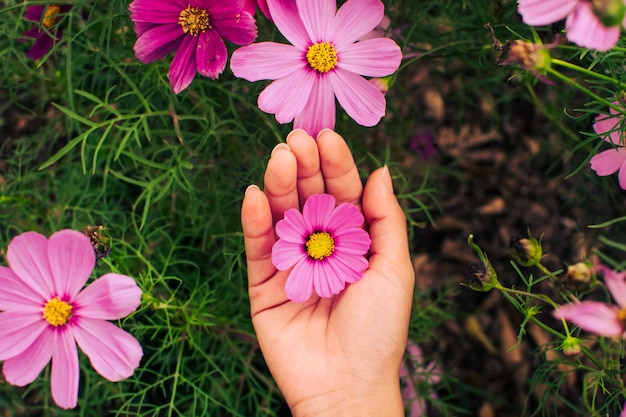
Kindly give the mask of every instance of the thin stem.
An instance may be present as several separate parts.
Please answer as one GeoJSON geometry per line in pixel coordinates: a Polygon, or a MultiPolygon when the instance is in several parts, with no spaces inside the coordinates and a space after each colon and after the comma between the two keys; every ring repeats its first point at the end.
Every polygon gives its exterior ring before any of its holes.
{"type": "Polygon", "coordinates": [[[604,104],[609,107],[617,111],[618,113],[623,114],[625,113],[624,109],[601,97],[581,85],[574,80],[570,78],[551,68],[549,68],[547,72],[562,81],[576,88],[589,96],[599,102],[604,104]]]}
{"type": "Polygon", "coordinates": [[[551,59],[551,63],[570,69],[595,78],[615,84],[622,88],[626,88],[626,83],[619,82],[615,78],[607,76],[577,65],[558,59],[551,59]]]}

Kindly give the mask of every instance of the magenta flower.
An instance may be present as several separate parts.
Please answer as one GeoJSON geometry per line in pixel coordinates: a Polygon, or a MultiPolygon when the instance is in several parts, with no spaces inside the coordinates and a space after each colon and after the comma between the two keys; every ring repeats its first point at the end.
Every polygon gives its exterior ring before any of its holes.
{"type": "MultiPolygon", "coordinates": [[[[613,145],[611,148],[595,155],[590,159],[591,168],[600,176],[606,176],[611,175],[618,171],[619,184],[621,188],[626,190],[626,150],[624,146],[623,130],[621,129],[622,117],[615,109],[610,108],[611,115],[602,114],[597,116],[593,127],[595,132],[599,135],[604,137],[605,141],[613,145]]],[[[616,105],[620,103],[615,102],[616,105]]]]}
{"type": "Polygon", "coordinates": [[[24,36],[37,39],[27,53],[27,57],[34,59],[39,59],[46,55],[52,48],[62,37],[62,28],[58,25],[59,19],[73,7],[69,5],[57,5],[51,4],[47,7],[42,5],[38,6],[28,6],[25,13],[25,18],[30,21],[41,23],[41,26],[30,29],[24,33],[24,36]]]}
{"type": "Polygon", "coordinates": [[[581,46],[602,51],[608,50],[616,45],[621,31],[623,15],[612,16],[608,11],[597,9],[595,11],[590,0],[518,0],[518,10],[525,24],[538,26],[550,24],[566,18],[566,35],[569,40],[581,46]],[[600,18],[604,15],[604,19],[600,18]]]}
{"type": "Polygon", "coordinates": [[[438,152],[436,146],[436,141],[435,137],[433,133],[429,131],[426,132],[418,133],[410,140],[409,144],[409,148],[414,152],[424,161],[430,160],[436,156],[438,152]]]}
{"type": "Polygon", "coordinates": [[[269,10],[276,26],[292,45],[262,42],[240,48],[233,53],[231,60],[231,68],[235,75],[249,81],[276,80],[263,90],[258,99],[259,109],[274,115],[279,123],[294,122],[294,128],[302,128],[314,137],[324,128],[335,128],[335,97],[351,118],[361,125],[370,126],[377,124],[384,115],[386,105],[384,95],[363,77],[384,77],[396,71],[402,59],[400,48],[392,39],[378,38],[356,42],[377,26],[383,17],[384,7],[380,0],[347,0],[337,12],[335,0],[297,0],[293,2],[281,0],[268,0],[269,10]]]}
{"type": "Polygon", "coordinates": [[[254,19],[251,14],[243,10],[244,0],[134,0],[129,7],[137,36],[137,40],[134,46],[135,55],[142,63],[149,63],[162,58],[172,52],[177,51],[171,63],[168,75],[172,89],[176,94],[188,87],[197,71],[203,76],[215,79],[224,71],[227,59],[227,50],[223,39],[239,45],[247,44],[255,40],[257,32],[254,19]]]}
{"type": "Polygon", "coordinates": [[[567,304],[560,307],[553,312],[554,317],[573,322],[581,328],[587,331],[604,336],[615,338],[626,337],[626,331],[624,318],[626,317],[626,272],[616,272],[604,266],[597,266],[595,270],[603,274],[605,284],[618,306],[595,301],[585,301],[578,303],[567,304]]]}
{"type": "Polygon", "coordinates": [[[0,267],[0,325],[0,360],[4,360],[3,371],[6,381],[13,385],[22,386],[31,383],[52,359],[50,376],[52,397],[58,406],[65,409],[76,407],[79,384],[79,366],[77,344],[86,355],[97,372],[109,381],[118,381],[131,376],[142,358],[142,348],[135,338],[115,325],[106,321],[120,319],[135,311],[140,303],[141,290],[131,277],[113,273],[105,274],[83,289],[94,268],[96,257],[89,238],[78,231],[62,230],[48,238],[35,232],[26,232],[14,238],[8,247],[6,257],[10,267],[0,267]]]}
{"type": "Polygon", "coordinates": [[[287,279],[285,289],[286,296],[293,301],[300,302],[306,301],[311,297],[313,290],[321,297],[329,297],[342,291],[347,283],[357,282],[368,267],[368,262],[364,255],[368,252],[371,241],[368,233],[361,228],[364,218],[355,205],[344,203],[335,207],[336,199],[330,194],[317,194],[307,198],[301,214],[297,209],[290,209],[285,212],[284,218],[276,224],[276,233],[279,237],[272,249],[272,263],[279,270],[287,270],[294,266],[287,279]]]}

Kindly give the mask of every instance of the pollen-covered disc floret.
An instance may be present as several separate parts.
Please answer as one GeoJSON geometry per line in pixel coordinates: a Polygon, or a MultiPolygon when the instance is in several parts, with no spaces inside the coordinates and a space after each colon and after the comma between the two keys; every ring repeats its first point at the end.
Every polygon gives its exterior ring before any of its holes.
{"type": "Polygon", "coordinates": [[[329,297],[342,291],[347,283],[354,283],[359,280],[369,264],[365,256],[369,249],[371,242],[369,235],[362,227],[365,219],[356,206],[345,202],[335,207],[336,199],[330,194],[317,194],[309,197],[306,201],[301,212],[296,209],[290,209],[286,211],[283,219],[276,224],[276,232],[279,238],[272,248],[272,263],[279,270],[288,270],[292,268],[285,285],[285,292],[288,298],[297,302],[307,301],[314,291],[321,297],[329,297]]]}
{"type": "Polygon", "coordinates": [[[335,68],[338,61],[337,52],[333,45],[327,42],[321,42],[309,46],[306,55],[307,61],[311,68],[320,73],[325,73],[335,68]]]}
{"type": "Polygon", "coordinates": [[[43,309],[43,318],[51,325],[55,327],[66,324],[71,316],[72,307],[69,303],[62,301],[59,297],[55,297],[46,303],[43,309]]]}
{"type": "Polygon", "coordinates": [[[195,7],[189,6],[180,12],[178,23],[182,28],[183,32],[195,36],[203,32],[208,28],[210,28],[209,21],[209,16],[206,10],[195,7]]]}
{"type": "Polygon", "coordinates": [[[49,29],[57,22],[57,18],[60,13],[61,13],[61,9],[60,6],[54,5],[53,5],[48,6],[48,7],[44,13],[43,18],[43,25],[49,29]]]}

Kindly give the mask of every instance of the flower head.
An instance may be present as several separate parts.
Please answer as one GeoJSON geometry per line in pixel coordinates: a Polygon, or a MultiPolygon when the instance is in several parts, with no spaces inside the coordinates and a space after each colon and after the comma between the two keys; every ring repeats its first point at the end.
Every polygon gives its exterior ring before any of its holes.
{"type": "MultiPolygon", "coordinates": [[[[622,117],[614,108],[610,108],[610,115],[602,114],[596,117],[594,125],[594,130],[599,136],[604,136],[604,140],[612,145],[611,149],[606,150],[595,155],[590,159],[591,168],[600,176],[607,176],[619,171],[619,184],[621,188],[626,190],[626,152],[622,127],[622,117]]],[[[619,104],[618,102],[613,104],[619,104]]]]}
{"type": "Polygon", "coordinates": [[[46,7],[42,5],[28,6],[25,13],[25,18],[30,21],[41,22],[40,26],[30,29],[24,33],[24,36],[37,39],[27,53],[27,57],[34,59],[40,59],[49,52],[52,48],[62,37],[62,29],[58,24],[62,16],[68,12],[73,7],[69,5],[59,5],[51,4],[46,7]]]}
{"type": "Polygon", "coordinates": [[[134,47],[136,57],[143,63],[150,63],[176,51],[169,70],[168,75],[172,89],[176,94],[188,87],[197,71],[203,76],[215,79],[224,71],[227,59],[227,50],[223,39],[239,45],[248,44],[256,38],[256,28],[254,19],[251,14],[243,10],[244,4],[243,0],[220,1],[216,0],[134,0],[129,7],[138,38],[134,47]]]}
{"type": "Polygon", "coordinates": [[[0,267],[0,360],[4,360],[3,371],[6,381],[13,385],[22,386],[32,383],[51,359],[51,391],[55,403],[64,409],[76,407],[79,384],[79,366],[77,344],[90,360],[96,371],[109,381],[119,381],[132,375],[143,355],[142,348],[135,338],[107,320],[121,319],[136,310],[141,300],[141,290],[131,277],[113,273],[105,274],[83,289],[94,268],[95,254],[89,238],[78,231],[62,230],[48,238],[35,232],[26,232],[14,238],[8,247],[6,257],[10,267],[0,267]]]}
{"type": "Polygon", "coordinates": [[[285,212],[284,218],[276,224],[276,232],[279,238],[272,248],[272,263],[279,270],[286,270],[294,266],[288,277],[285,287],[286,296],[293,301],[300,302],[308,300],[314,290],[321,297],[329,297],[342,291],[347,283],[357,282],[368,267],[368,261],[364,256],[369,249],[371,241],[367,232],[361,228],[364,218],[355,205],[344,203],[335,207],[336,199],[328,194],[316,194],[308,198],[301,213],[296,209],[290,209],[285,212]]]}
{"type": "Polygon", "coordinates": [[[604,336],[617,338],[626,336],[626,272],[616,272],[604,266],[599,266],[594,269],[603,274],[606,286],[618,305],[613,305],[595,301],[585,301],[578,303],[567,304],[560,307],[553,312],[554,317],[573,322],[584,330],[604,336]]]}
{"type": "Polygon", "coordinates": [[[231,68],[235,75],[249,81],[276,80],[263,90],[258,99],[258,104],[261,110],[275,115],[277,122],[284,123],[294,122],[294,128],[302,128],[314,137],[324,128],[335,128],[335,97],[351,118],[361,125],[372,126],[378,123],[385,113],[386,102],[383,93],[363,77],[383,77],[391,74],[397,69],[402,58],[400,48],[392,39],[378,38],[356,42],[377,26],[383,17],[384,7],[380,0],[349,0],[336,11],[336,0],[296,0],[292,2],[281,0],[268,0],[269,9],[275,24],[291,45],[268,42],[262,42],[240,48],[233,53],[231,60],[231,68]]]}
{"type": "Polygon", "coordinates": [[[621,31],[622,22],[626,11],[625,0],[592,1],[586,0],[518,0],[518,10],[524,22],[529,25],[546,25],[566,19],[566,35],[569,40],[581,46],[602,51],[610,49],[616,45],[621,31]]]}

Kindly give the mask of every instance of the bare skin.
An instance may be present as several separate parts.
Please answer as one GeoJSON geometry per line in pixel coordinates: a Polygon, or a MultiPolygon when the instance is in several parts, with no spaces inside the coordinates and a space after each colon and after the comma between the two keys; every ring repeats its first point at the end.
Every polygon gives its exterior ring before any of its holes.
{"type": "Polygon", "coordinates": [[[387,417],[404,416],[399,380],[400,363],[406,345],[414,284],[414,276],[408,248],[405,216],[392,190],[391,178],[386,167],[374,171],[363,188],[351,153],[346,143],[337,133],[327,129],[320,132],[317,141],[301,130],[295,130],[287,137],[287,145],[281,143],[273,151],[265,172],[265,193],[255,186],[248,187],[242,206],[242,222],[247,260],[252,321],[266,362],[294,416],[382,416],[387,417]],[[339,204],[343,202],[355,203],[362,209],[372,241],[368,269],[358,283],[348,285],[345,291],[331,298],[321,298],[315,294],[307,302],[293,303],[285,296],[284,287],[289,271],[276,271],[271,262],[271,250],[275,240],[274,226],[288,208],[300,208],[310,195],[326,192],[333,195],[339,204]]]}

